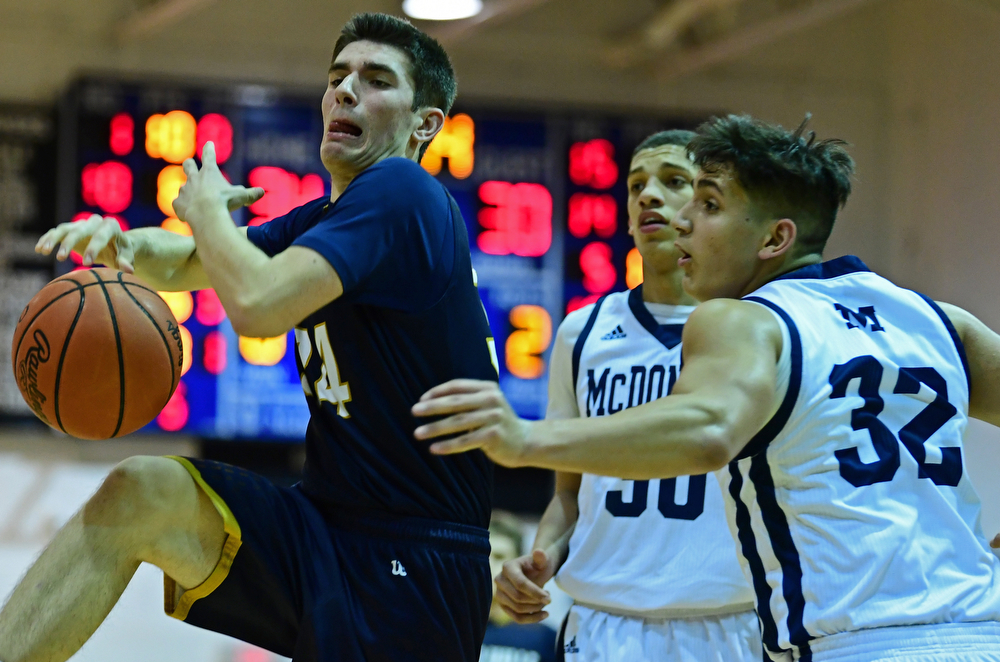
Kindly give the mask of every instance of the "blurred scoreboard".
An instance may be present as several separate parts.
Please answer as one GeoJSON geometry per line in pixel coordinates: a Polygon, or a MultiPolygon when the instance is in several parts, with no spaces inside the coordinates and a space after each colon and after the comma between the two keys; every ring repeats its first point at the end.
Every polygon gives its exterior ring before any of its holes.
{"type": "MultiPolygon", "coordinates": [[[[556,327],[566,313],[596,300],[601,294],[636,286],[642,279],[641,261],[627,232],[626,179],[632,149],[647,135],[661,129],[692,127],[692,119],[619,116],[545,110],[531,112],[465,104],[457,107],[423,158],[422,165],[449,189],[461,208],[468,229],[479,289],[496,341],[501,385],[516,411],[529,419],[545,416],[548,359],[556,327]]],[[[125,229],[154,226],[187,235],[191,229],[173,216],[172,202],[185,179],[180,163],[199,152],[206,141],[214,140],[221,169],[230,181],[266,189],[265,198],[233,215],[238,225],[263,224],[305,202],[330,193],[329,179],[318,156],[324,125],[319,106],[322,89],[295,92],[262,86],[82,79],[71,87],[60,106],[58,220],[83,220],[93,213],[114,216],[125,229]]],[[[190,293],[162,293],[181,325],[185,349],[184,374],[176,394],[148,430],[186,433],[216,439],[302,440],[309,415],[296,366],[293,334],[267,339],[241,338],[234,333],[213,290],[190,293]]]]}

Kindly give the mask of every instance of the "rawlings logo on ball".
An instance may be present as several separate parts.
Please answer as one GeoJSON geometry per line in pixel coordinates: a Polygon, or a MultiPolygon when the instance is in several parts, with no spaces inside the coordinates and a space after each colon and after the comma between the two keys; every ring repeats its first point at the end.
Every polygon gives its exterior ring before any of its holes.
{"type": "Polygon", "coordinates": [[[183,366],[183,344],[179,327],[174,324],[172,320],[167,320],[167,329],[176,342],[178,350],[178,366],[179,368],[183,366]]]}
{"type": "Polygon", "coordinates": [[[29,348],[24,358],[18,363],[16,377],[25,398],[32,410],[41,418],[48,422],[42,411],[42,406],[47,399],[45,395],[38,389],[37,380],[38,367],[43,363],[47,362],[50,356],[50,344],[44,333],[40,330],[35,330],[33,334],[35,345],[29,348]]]}

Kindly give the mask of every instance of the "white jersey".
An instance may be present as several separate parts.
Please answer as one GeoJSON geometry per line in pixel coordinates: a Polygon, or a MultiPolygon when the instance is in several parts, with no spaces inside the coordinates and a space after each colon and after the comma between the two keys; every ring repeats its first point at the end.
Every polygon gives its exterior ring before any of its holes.
{"type": "MultiPolygon", "coordinates": [[[[962,440],[968,417],[969,375],[961,340],[938,305],[869,271],[857,258],[847,257],[788,273],[745,298],[768,308],[787,331],[791,346],[791,376],[777,413],[722,475],[731,528],[738,539],[745,570],[752,577],[765,645],[774,660],[811,659],[833,642],[870,628],[985,622],[1000,620],[1000,561],[990,550],[979,525],[980,503],[964,467],[962,440]]],[[[941,637],[963,626],[941,626],[941,637]]],[[[909,639],[908,628],[897,628],[898,639],[909,639]]]]}
{"type": "MultiPolygon", "coordinates": [[[[738,612],[752,609],[753,594],[739,566],[736,549],[725,520],[723,496],[714,475],[636,481],[584,474],[578,497],[579,517],[569,544],[569,554],[555,580],[577,603],[602,611],[651,618],[669,618],[738,612]]],[[[632,291],[610,294],[594,305],[572,312],[559,327],[550,370],[550,398],[547,418],[608,415],[668,395],[677,378],[681,363],[681,331],[693,307],[643,304],[640,286],[632,291]]]]}

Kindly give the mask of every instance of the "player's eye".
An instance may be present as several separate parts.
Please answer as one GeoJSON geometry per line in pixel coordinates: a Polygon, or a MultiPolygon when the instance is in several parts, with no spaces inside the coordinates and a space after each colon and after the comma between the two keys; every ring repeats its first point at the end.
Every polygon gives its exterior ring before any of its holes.
{"type": "Polygon", "coordinates": [[[670,181],[670,187],[676,189],[683,188],[691,184],[685,177],[679,176],[674,176],[670,181]]]}
{"type": "Polygon", "coordinates": [[[340,86],[339,85],[343,82],[343,78],[334,78],[330,80],[330,85],[335,88],[340,86]]]}
{"type": "Polygon", "coordinates": [[[386,81],[379,79],[372,79],[371,84],[375,87],[381,89],[385,89],[390,87],[390,84],[386,81]]]}
{"type": "Polygon", "coordinates": [[[703,204],[706,210],[712,212],[718,211],[720,207],[713,199],[709,198],[703,201],[703,204]]]}
{"type": "Polygon", "coordinates": [[[629,187],[629,192],[633,194],[637,194],[642,191],[644,184],[645,183],[638,181],[631,183],[629,187]]]}

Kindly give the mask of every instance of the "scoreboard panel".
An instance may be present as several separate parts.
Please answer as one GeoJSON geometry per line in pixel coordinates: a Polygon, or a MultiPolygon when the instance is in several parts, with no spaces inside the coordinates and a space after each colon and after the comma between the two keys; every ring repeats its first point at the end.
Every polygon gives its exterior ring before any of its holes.
{"type": "MultiPolygon", "coordinates": [[[[566,313],[594,301],[603,294],[641,283],[641,261],[627,232],[625,180],[632,150],[645,136],[659,129],[693,127],[689,119],[607,115],[555,110],[523,111],[460,103],[421,162],[456,198],[467,225],[480,293],[495,339],[501,385],[518,414],[532,419],[545,415],[548,358],[556,327],[566,313]]],[[[229,180],[266,189],[265,198],[233,215],[238,226],[263,224],[303,203],[330,193],[329,179],[318,156],[324,128],[319,106],[322,90],[307,93],[250,85],[137,82],[87,77],[72,85],[62,104],[58,220],[87,218],[92,213],[114,216],[125,229],[154,226],[188,235],[191,229],[173,216],[171,204],[185,178],[180,163],[199,152],[206,140],[214,140],[221,169],[229,180]]],[[[263,340],[236,336],[213,290],[190,293],[162,293],[182,327],[185,355],[184,374],[176,394],[148,429],[222,439],[302,440],[309,415],[297,371],[293,334],[263,340]]]]}

